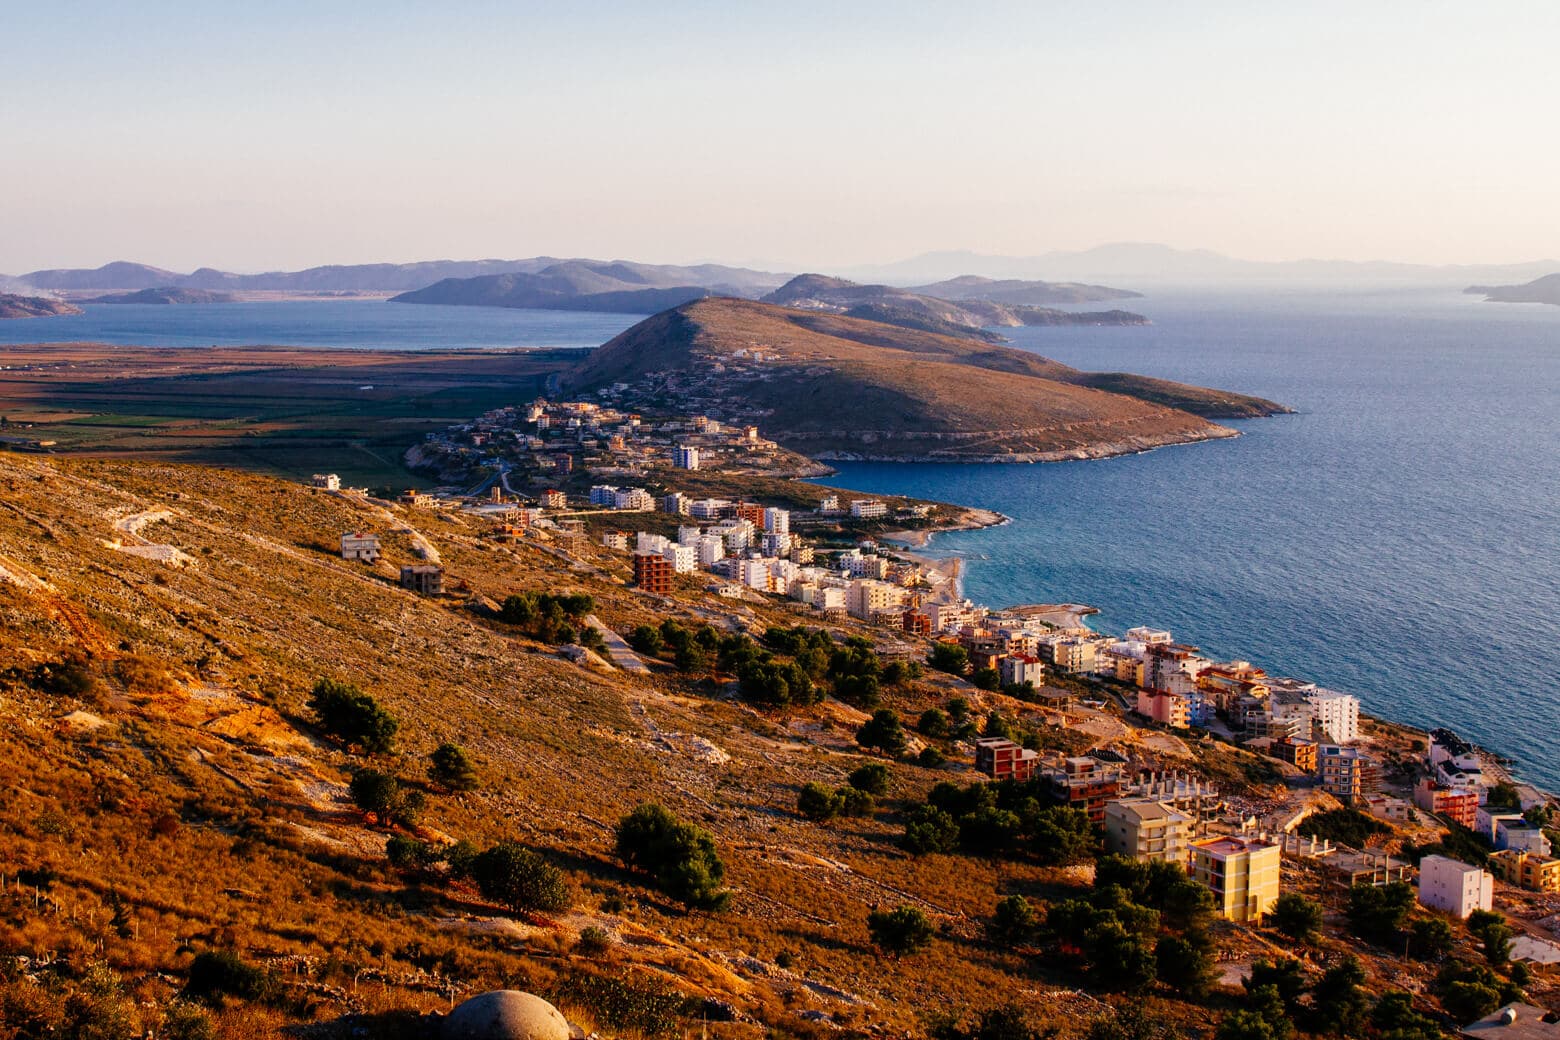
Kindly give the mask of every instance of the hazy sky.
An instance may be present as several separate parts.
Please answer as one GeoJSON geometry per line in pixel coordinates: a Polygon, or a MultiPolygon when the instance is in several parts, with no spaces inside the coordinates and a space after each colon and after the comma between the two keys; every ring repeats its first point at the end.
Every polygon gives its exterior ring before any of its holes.
{"type": "Polygon", "coordinates": [[[559,254],[664,261],[707,259],[798,267],[889,261],[936,248],[1027,255],[1130,239],[1208,248],[1260,260],[1302,257],[1493,263],[1560,255],[1559,5],[1552,3],[968,3],[462,3],[4,3],[0,21],[0,272],[133,259],[172,268],[287,269],[320,263],[559,254]]]}

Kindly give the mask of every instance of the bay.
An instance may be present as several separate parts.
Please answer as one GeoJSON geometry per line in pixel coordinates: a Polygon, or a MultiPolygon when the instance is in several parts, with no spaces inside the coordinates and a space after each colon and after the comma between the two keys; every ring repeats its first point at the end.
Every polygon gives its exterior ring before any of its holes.
{"type": "Polygon", "coordinates": [[[1560,307],[1486,304],[1454,291],[1339,292],[1157,294],[1131,303],[1155,322],[1148,327],[1001,329],[1019,345],[1084,369],[1133,372],[1253,393],[1294,406],[1299,414],[1235,423],[1242,437],[1105,460],[1039,465],[840,464],[828,483],[875,493],[906,494],[999,510],[1013,522],[993,529],[937,535],[934,551],[964,555],[966,594],[990,605],[1068,601],[1098,606],[1097,629],[1118,633],[1138,623],[1159,626],[1221,658],[1236,657],[1357,694],[1372,714],[1425,727],[1444,725],[1519,762],[1520,775],[1560,789],[1560,307]]]}

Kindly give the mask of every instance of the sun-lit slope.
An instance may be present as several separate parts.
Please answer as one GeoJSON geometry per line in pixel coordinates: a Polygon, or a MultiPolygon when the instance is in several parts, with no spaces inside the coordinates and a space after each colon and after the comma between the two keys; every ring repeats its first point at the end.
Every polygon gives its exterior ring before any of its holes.
{"type": "MultiPolygon", "coordinates": [[[[371,504],[243,473],[199,468],[0,454],[0,755],[9,765],[0,812],[0,859],[6,872],[52,870],[63,917],[0,905],[0,946],[24,952],[91,950],[131,980],[145,1000],[166,1002],[195,950],[229,947],[262,964],[316,964],[324,1010],[340,1010],[356,964],[388,973],[368,1007],[445,1007],[428,967],[470,992],[522,979],[543,990],[572,971],[624,968],[783,1022],[814,1006],[851,1022],[915,1026],[930,985],[954,1002],[982,1007],[1024,970],[1014,954],[966,949],[1001,882],[1045,873],[1022,865],[909,858],[896,847],[892,811],[823,828],[794,814],[798,787],[814,779],[836,786],[863,759],[849,741],[861,714],[835,705],[793,720],[690,692],[689,681],[661,671],[646,679],[588,671],[472,611],[469,598],[539,589],[589,592],[603,621],[616,629],[673,616],[792,624],[783,608],[737,607],[687,591],[669,608],[622,587],[623,556],[588,551],[604,571],[582,570],[533,547],[495,545],[479,521],[371,504]],[[430,841],[519,839],[563,865],[577,890],[574,910],[550,924],[517,922],[469,889],[408,883],[384,864],[385,835],[352,810],[345,785],[362,758],[345,754],[310,725],[306,690],[324,674],[357,682],[400,719],[397,753],[372,763],[418,782],[433,747],[454,740],[477,757],[484,787],[460,797],[431,792],[422,832],[430,841]],[[713,831],[737,896],[726,914],[686,917],[613,858],[610,825],[641,800],[658,800],[713,831]],[[888,963],[873,954],[864,924],[869,907],[908,900],[935,914],[954,938],[923,957],[888,963]],[[18,677],[73,652],[85,653],[101,688],[90,698],[43,694],[18,677]],[[433,601],[396,588],[397,566],[414,560],[419,537],[435,545],[459,594],[433,601]],[[341,561],[333,550],[340,532],[378,531],[386,556],[377,568],[341,561]],[[624,940],[604,955],[569,953],[574,935],[593,924],[624,940]]],[[[901,763],[893,767],[900,796],[920,794],[944,774],[901,763]]],[[[912,714],[932,704],[930,689],[899,707],[912,714]]]]}
{"type": "Polygon", "coordinates": [[[1258,399],[1156,380],[1085,373],[1030,352],[847,317],[732,299],[713,299],[690,304],[646,319],[594,352],[572,376],[574,385],[587,388],[645,378],[652,373],[679,372],[709,381],[715,393],[764,411],[764,432],[792,448],[816,455],[861,455],[890,458],[1039,459],[1111,454],[1231,435],[1206,418],[1271,414],[1282,407],[1258,399]],[[726,375],[712,374],[716,360],[726,366],[726,375]],[[760,363],[744,361],[756,351],[764,356],[760,363]]]}

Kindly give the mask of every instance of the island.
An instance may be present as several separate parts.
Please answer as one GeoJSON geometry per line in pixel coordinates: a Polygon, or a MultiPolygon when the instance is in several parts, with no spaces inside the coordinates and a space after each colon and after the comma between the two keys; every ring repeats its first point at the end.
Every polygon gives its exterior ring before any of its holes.
{"type": "Polygon", "coordinates": [[[191,304],[214,304],[235,302],[237,297],[229,293],[198,289],[175,287],[159,287],[93,297],[82,301],[87,303],[102,304],[184,305],[191,304]]]}

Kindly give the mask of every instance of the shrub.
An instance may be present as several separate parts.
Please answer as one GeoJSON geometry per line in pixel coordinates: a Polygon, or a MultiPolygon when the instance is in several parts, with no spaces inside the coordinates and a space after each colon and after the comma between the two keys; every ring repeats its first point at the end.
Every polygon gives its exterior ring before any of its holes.
{"type": "Polygon", "coordinates": [[[874,797],[866,791],[853,787],[846,786],[837,789],[835,793],[840,803],[840,814],[847,816],[856,817],[869,816],[876,810],[876,803],[874,797]]]}
{"type": "Polygon", "coordinates": [[[428,775],[433,782],[451,791],[467,791],[475,789],[478,785],[475,766],[467,752],[457,744],[447,742],[440,745],[430,756],[428,775]]]}
{"type": "Polygon", "coordinates": [[[977,669],[970,678],[971,683],[980,689],[988,691],[997,691],[1000,686],[1000,676],[996,669],[987,667],[977,669]]]}
{"type": "Polygon", "coordinates": [[[895,756],[905,750],[906,739],[897,714],[891,709],[886,708],[877,710],[872,717],[857,730],[856,742],[863,747],[878,749],[895,756]]]}
{"type": "Polygon", "coordinates": [[[946,760],[945,754],[938,747],[927,745],[919,752],[916,760],[919,765],[926,768],[936,768],[944,764],[946,760]]]}
{"type": "Polygon", "coordinates": [[[873,942],[887,952],[897,957],[913,953],[928,947],[935,934],[935,927],[925,913],[907,904],[888,911],[874,910],[869,913],[868,926],[873,942]]]}
{"type": "Polygon", "coordinates": [[[992,919],[987,926],[988,937],[996,943],[1008,945],[1021,943],[1032,935],[1039,920],[1036,911],[1023,896],[1011,895],[997,901],[992,919]]]}
{"type": "Polygon", "coordinates": [[[810,782],[803,787],[799,794],[797,806],[798,810],[803,816],[816,821],[825,821],[838,816],[842,808],[842,799],[832,790],[819,782],[810,782]]]}
{"type": "Polygon", "coordinates": [[[1454,942],[1454,934],[1451,925],[1441,917],[1429,917],[1413,921],[1410,930],[1410,946],[1414,957],[1423,960],[1438,960],[1450,953],[1454,942]]]}
{"type": "Polygon", "coordinates": [[[1285,893],[1278,898],[1271,911],[1270,920],[1278,931],[1296,940],[1305,941],[1320,932],[1323,920],[1323,910],[1319,904],[1297,893],[1285,893]]]}
{"type": "Polygon", "coordinates": [[[92,699],[97,691],[97,681],[86,658],[78,653],[68,653],[59,662],[40,664],[34,667],[28,680],[30,685],[42,692],[57,696],[75,697],[86,700],[92,699]]]}
{"type": "Polygon", "coordinates": [[[577,638],[576,631],[594,608],[593,597],[581,594],[558,595],[547,593],[522,593],[508,596],[501,605],[500,619],[519,628],[526,634],[540,641],[549,643],[570,642],[577,638]]]}
{"type": "Polygon", "coordinates": [[[191,964],[188,981],[184,991],[185,996],[218,1005],[223,998],[229,996],[260,1002],[267,1002],[276,999],[280,992],[280,983],[272,973],[242,960],[235,952],[223,951],[207,951],[197,954],[191,964]]]}
{"type": "Polygon", "coordinates": [[[1492,965],[1505,964],[1509,958],[1511,941],[1516,933],[1505,921],[1501,915],[1493,911],[1475,910],[1467,918],[1467,928],[1470,934],[1480,940],[1487,962],[1492,965]]]}
{"type": "Polygon", "coordinates": [[[851,787],[874,796],[881,796],[887,793],[890,779],[890,773],[888,767],[880,763],[867,763],[852,771],[848,777],[848,782],[851,787]]]}
{"type": "Polygon", "coordinates": [[[1300,834],[1347,845],[1356,848],[1363,848],[1371,836],[1390,833],[1390,828],[1372,817],[1355,809],[1343,808],[1314,814],[1305,818],[1297,828],[1300,834]]]}
{"type": "Polygon", "coordinates": [[[399,723],[370,696],[361,692],[356,686],[328,678],[322,678],[314,686],[308,703],[323,729],[349,746],[355,745],[370,753],[389,752],[392,748],[399,723]]]}
{"type": "Polygon", "coordinates": [[[592,925],[584,928],[579,934],[576,947],[580,952],[590,955],[598,954],[606,950],[611,944],[610,937],[606,930],[598,926],[592,925]]]}
{"type": "Polygon", "coordinates": [[[1034,811],[1026,821],[1031,850],[1041,862],[1050,865],[1069,865],[1087,860],[1096,849],[1097,843],[1093,827],[1084,811],[1064,806],[1048,806],[1034,811]]]}
{"type": "Polygon", "coordinates": [[[493,846],[475,857],[471,865],[471,875],[484,896],[502,904],[516,912],[555,912],[565,910],[570,903],[568,891],[562,872],[537,853],[510,840],[493,846]]]}
{"type": "Polygon", "coordinates": [[[943,739],[948,737],[951,731],[947,714],[938,708],[930,708],[922,713],[917,722],[917,731],[926,736],[935,739],[943,739]]]}
{"type": "Polygon", "coordinates": [[[933,668],[950,674],[962,676],[968,669],[969,659],[967,650],[960,644],[941,641],[934,643],[928,656],[927,663],[933,668]]]}
{"type": "Polygon", "coordinates": [[[624,816],[616,828],[616,851],[625,864],[650,874],[663,892],[688,906],[714,911],[722,909],[730,902],[730,892],[722,887],[724,867],[716,851],[713,838],[703,829],[680,820],[668,810],[654,803],[644,803],[624,816]]]}
{"type": "Polygon", "coordinates": [[[906,814],[905,827],[902,843],[906,849],[914,855],[952,851],[958,846],[960,834],[959,824],[948,812],[933,805],[922,805],[916,807],[906,814]]]}
{"type": "Polygon", "coordinates": [[[389,774],[374,769],[363,769],[354,774],[348,786],[355,803],[365,812],[373,814],[381,825],[414,826],[424,806],[425,800],[422,792],[404,788],[398,779],[389,774]]]}
{"type": "Polygon", "coordinates": [[[665,647],[665,643],[659,630],[652,626],[643,624],[636,627],[630,634],[627,640],[633,649],[642,654],[653,656],[659,655],[665,647]]]}
{"type": "Polygon", "coordinates": [[[392,866],[404,870],[418,870],[426,868],[436,860],[438,854],[428,843],[403,835],[393,835],[387,840],[386,853],[387,859],[392,866]]]}

